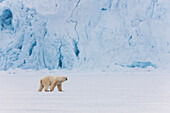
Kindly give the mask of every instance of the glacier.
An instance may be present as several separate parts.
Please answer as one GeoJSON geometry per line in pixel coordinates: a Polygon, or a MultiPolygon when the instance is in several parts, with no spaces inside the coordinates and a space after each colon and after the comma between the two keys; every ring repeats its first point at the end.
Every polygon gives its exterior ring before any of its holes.
{"type": "Polygon", "coordinates": [[[90,1],[86,0],[66,0],[62,1],[58,0],[34,0],[0,0],[0,70],[5,70],[18,68],[25,69],[33,69],[37,70],[42,69],[65,69],[69,70],[76,69],[89,70],[94,69],[107,70],[111,70],[115,71],[119,69],[125,70],[129,68],[146,68],[150,67],[154,69],[161,69],[165,70],[170,68],[170,31],[169,33],[170,25],[170,0],[94,0],[90,1]]]}

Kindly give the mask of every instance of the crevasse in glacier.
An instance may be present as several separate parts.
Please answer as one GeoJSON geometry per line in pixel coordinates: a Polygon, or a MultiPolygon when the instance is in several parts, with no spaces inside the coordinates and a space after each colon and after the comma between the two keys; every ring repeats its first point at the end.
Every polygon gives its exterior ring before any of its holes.
{"type": "Polygon", "coordinates": [[[90,69],[107,69],[112,70],[122,67],[132,68],[136,67],[141,68],[146,68],[149,66],[155,68],[167,68],[169,66],[170,49],[169,45],[170,41],[170,35],[169,31],[170,25],[170,7],[169,9],[170,2],[167,0],[94,0],[90,1],[86,0],[67,0],[63,1],[57,0],[43,0],[40,2],[37,0],[29,1],[31,0],[4,0],[0,2],[0,70],[6,70],[11,68],[36,69],[36,70],[45,68],[50,69],[60,69],[62,68],[72,70],[70,69],[79,68],[87,70],[90,69]]]}

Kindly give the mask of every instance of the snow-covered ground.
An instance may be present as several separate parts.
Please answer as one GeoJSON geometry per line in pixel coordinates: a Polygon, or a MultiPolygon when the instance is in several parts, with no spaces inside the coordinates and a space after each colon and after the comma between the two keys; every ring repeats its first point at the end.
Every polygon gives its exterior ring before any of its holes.
{"type": "Polygon", "coordinates": [[[0,95],[0,113],[169,113],[170,109],[170,76],[167,74],[163,74],[145,73],[141,74],[133,73],[98,73],[87,73],[63,72],[59,73],[54,71],[41,71],[37,72],[26,70],[28,71],[14,71],[0,72],[0,84],[1,88],[0,95]],[[68,81],[63,84],[63,88],[64,92],[58,92],[55,88],[55,91],[50,93],[42,92],[38,92],[39,83],[39,79],[46,75],[68,75],[68,81]]]}

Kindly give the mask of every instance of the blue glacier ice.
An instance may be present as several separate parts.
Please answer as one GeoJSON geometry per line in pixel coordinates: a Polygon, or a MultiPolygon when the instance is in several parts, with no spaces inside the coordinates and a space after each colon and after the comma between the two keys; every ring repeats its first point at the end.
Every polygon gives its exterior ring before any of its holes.
{"type": "Polygon", "coordinates": [[[12,11],[11,13],[10,9],[7,9],[3,10],[3,12],[1,16],[0,15],[0,20],[1,30],[6,29],[9,27],[11,27],[12,21],[12,11]]]}
{"type": "Polygon", "coordinates": [[[18,68],[25,69],[33,69],[37,70],[46,68],[50,70],[55,69],[65,69],[70,70],[78,68],[85,70],[93,69],[108,70],[116,70],[123,67],[124,68],[145,68],[152,67],[156,69],[170,69],[170,31],[169,33],[170,25],[170,1],[166,0],[94,0],[90,1],[86,0],[66,0],[62,1],[56,0],[42,0],[40,3],[39,0],[0,0],[0,70],[5,70],[18,68]]]}
{"type": "Polygon", "coordinates": [[[149,66],[154,67],[156,70],[157,66],[156,65],[151,63],[150,61],[144,62],[134,61],[134,63],[133,61],[131,65],[127,65],[127,67],[132,68],[138,67],[141,68],[145,68],[149,66]]]}

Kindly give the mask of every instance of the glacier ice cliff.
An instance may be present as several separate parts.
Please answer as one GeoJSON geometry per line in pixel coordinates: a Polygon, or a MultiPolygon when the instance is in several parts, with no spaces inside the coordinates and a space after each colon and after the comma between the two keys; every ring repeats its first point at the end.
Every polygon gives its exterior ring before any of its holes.
{"type": "Polygon", "coordinates": [[[0,70],[5,70],[18,68],[27,69],[33,69],[37,70],[45,68],[50,69],[67,69],[69,70],[77,68],[85,70],[91,69],[114,70],[120,67],[128,68],[132,68],[136,67],[141,68],[145,68],[149,67],[167,69],[170,67],[170,31],[169,33],[170,25],[170,1],[166,0],[94,0],[90,1],[86,0],[42,0],[40,3],[39,0],[0,0],[0,70]]]}

